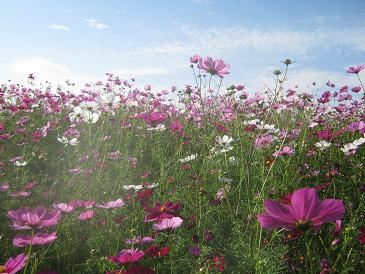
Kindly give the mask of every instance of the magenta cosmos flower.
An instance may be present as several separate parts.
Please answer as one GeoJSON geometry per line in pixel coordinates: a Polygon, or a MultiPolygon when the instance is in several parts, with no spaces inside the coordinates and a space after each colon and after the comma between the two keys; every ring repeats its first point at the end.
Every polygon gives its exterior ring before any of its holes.
{"type": "Polygon", "coordinates": [[[229,70],[230,66],[231,65],[226,64],[220,59],[214,60],[210,57],[205,57],[204,59],[200,59],[199,61],[198,68],[202,69],[203,70],[212,75],[216,75],[222,79],[224,78],[225,74],[229,74],[228,68],[229,70]]]}
{"type": "Polygon", "coordinates": [[[161,202],[156,202],[154,207],[152,208],[147,208],[145,209],[148,213],[144,220],[147,222],[156,221],[158,222],[165,218],[170,218],[175,217],[175,216],[180,210],[182,206],[180,203],[174,203],[170,201],[167,201],[163,204],[159,203],[161,202]]]}
{"type": "Polygon", "coordinates": [[[23,252],[16,257],[14,258],[10,257],[7,261],[4,266],[0,266],[0,273],[5,274],[12,274],[16,273],[20,270],[25,266],[28,259],[28,258],[23,252]]]}
{"type": "Polygon", "coordinates": [[[303,188],[295,191],[292,196],[290,205],[285,204],[270,200],[265,200],[265,213],[261,214],[258,214],[258,219],[262,227],[268,229],[283,228],[287,230],[305,229],[312,228],[316,231],[320,230],[321,225],[333,221],[342,219],[345,212],[343,201],[336,199],[328,199],[320,201],[314,188],[303,188]]]}
{"type": "Polygon", "coordinates": [[[35,234],[32,238],[32,235],[16,235],[14,239],[13,240],[13,245],[19,247],[24,247],[30,245],[46,245],[56,240],[57,238],[56,232],[52,232],[54,233],[39,233],[35,234]]]}
{"type": "Polygon", "coordinates": [[[112,262],[120,264],[124,264],[136,262],[140,260],[145,254],[143,251],[139,251],[138,249],[123,249],[123,250],[119,252],[117,256],[108,256],[108,259],[112,262]]]}
{"type": "Polygon", "coordinates": [[[290,147],[286,146],[283,147],[278,151],[272,154],[275,157],[277,157],[285,155],[293,155],[294,153],[294,149],[290,147]]]}
{"type": "Polygon", "coordinates": [[[347,70],[348,73],[352,73],[357,74],[365,68],[365,65],[363,64],[359,65],[355,66],[357,67],[349,67],[347,70]]]}
{"type": "Polygon", "coordinates": [[[7,215],[13,222],[13,228],[18,230],[23,229],[40,228],[52,226],[57,224],[61,216],[61,212],[57,210],[52,210],[48,212],[45,207],[40,206],[34,209],[26,208],[21,208],[16,210],[12,210],[8,211],[7,215]]]}
{"type": "Polygon", "coordinates": [[[159,230],[175,229],[181,226],[184,220],[179,217],[174,217],[170,219],[169,218],[163,219],[162,218],[161,222],[154,224],[153,227],[154,230],[159,230]]]}

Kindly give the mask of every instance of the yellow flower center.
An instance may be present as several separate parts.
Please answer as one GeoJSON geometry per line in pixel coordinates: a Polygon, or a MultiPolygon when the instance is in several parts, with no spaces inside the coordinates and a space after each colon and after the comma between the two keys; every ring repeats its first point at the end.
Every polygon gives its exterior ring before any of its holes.
{"type": "Polygon", "coordinates": [[[5,271],[5,267],[0,265],[0,273],[4,273],[5,271]]]}
{"type": "Polygon", "coordinates": [[[160,212],[161,212],[165,211],[166,207],[162,206],[164,207],[161,207],[160,212]]]}

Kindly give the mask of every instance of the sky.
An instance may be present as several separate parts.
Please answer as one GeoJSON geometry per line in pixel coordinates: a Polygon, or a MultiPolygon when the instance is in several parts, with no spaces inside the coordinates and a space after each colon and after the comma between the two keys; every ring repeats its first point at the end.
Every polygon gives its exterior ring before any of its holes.
{"type": "Polygon", "coordinates": [[[69,79],[79,84],[105,79],[105,73],[111,72],[123,79],[135,78],[138,85],[151,84],[154,88],[183,87],[187,84],[194,85],[194,79],[190,66],[189,57],[196,54],[222,60],[231,65],[230,72],[224,79],[225,85],[242,84],[252,91],[259,91],[266,85],[273,85],[273,69],[285,67],[280,61],[289,58],[296,62],[289,67],[287,88],[298,85],[304,89],[314,81],[320,84],[330,81],[339,84],[353,84],[356,79],[344,71],[348,66],[365,63],[365,0],[323,0],[319,1],[267,0],[136,0],[74,1],[36,0],[0,0],[1,19],[0,84],[10,80],[21,83],[25,82],[29,73],[33,73],[39,82],[47,80],[57,84],[69,79]]]}

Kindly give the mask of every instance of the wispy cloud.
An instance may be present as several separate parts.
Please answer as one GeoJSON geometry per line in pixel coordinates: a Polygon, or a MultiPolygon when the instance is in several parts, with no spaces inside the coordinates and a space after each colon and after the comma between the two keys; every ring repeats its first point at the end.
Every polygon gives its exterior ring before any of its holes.
{"type": "Polygon", "coordinates": [[[111,71],[115,74],[123,78],[129,77],[146,76],[166,75],[172,73],[170,72],[172,71],[162,67],[150,67],[146,68],[140,67],[141,68],[127,69],[118,69],[111,71]]]}
{"type": "Polygon", "coordinates": [[[146,53],[163,54],[191,54],[191,52],[208,52],[212,54],[220,54],[244,49],[249,50],[253,50],[257,53],[263,52],[266,54],[271,53],[305,57],[320,49],[322,51],[336,49],[336,53],[342,53],[354,50],[365,51],[365,28],[357,28],[329,31],[321,28],[311,31],[304,31],[290,30],[286,28],[267,30],[227,27],[229,28],[212,28],[205,30],[197,29],[186,25],[180,27],[179,31],[180,35],[173,38],[169,41],[153,46],[143,48],[142,51],[146,53]]]}
{"type": "Polygon", "coordinates": [[[211,2],[208,0],[193,0],[193,2],[200,4],[209,5],[211,2]]]}
{"type": "Polygon", "coordinates": [[[58,31],[68,31],[66,32],[70,31],[70,28],[64,25],[56,24],[51,24],[47,27],[50,29],[58,31]]]}
{"type": "Polygon", "coordinates": [[[83,20],[89,27],[94,28],[100,30],[102,30],[110,28],[110,26],[108,25],[97,22],[95,19],[85,19],[83,20]]]}

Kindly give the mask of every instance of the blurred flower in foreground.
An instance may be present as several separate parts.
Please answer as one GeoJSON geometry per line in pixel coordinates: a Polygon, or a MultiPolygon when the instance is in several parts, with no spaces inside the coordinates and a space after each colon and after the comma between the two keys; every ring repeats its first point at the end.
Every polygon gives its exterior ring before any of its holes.
{"type": "Polygon", "coordinates": [[[320,201],[314,188],[303,188],[295,191],[291,198],[291,204],[289,205],[270,200],[265,200],[265,208],[266,212],[262,214],[258,214],[258,219],[262,227],[269,229],[278,228],[283,228],[287,230],[297,230],[295,229],[305,230],[311,228],[318,232],[322,224],[342,219],[345,212],[343,201],[336,199],[328,199],[320,201]]]}
{"type": "Polygon", "coordinates": [[[4,266],[0,266],[0,273],[7,274],[12,274],[16,273],[20,270],[26,265],[28,258],[23,252],[16,257],[14,258],[10,257],[7,261],[4,266]]]}

